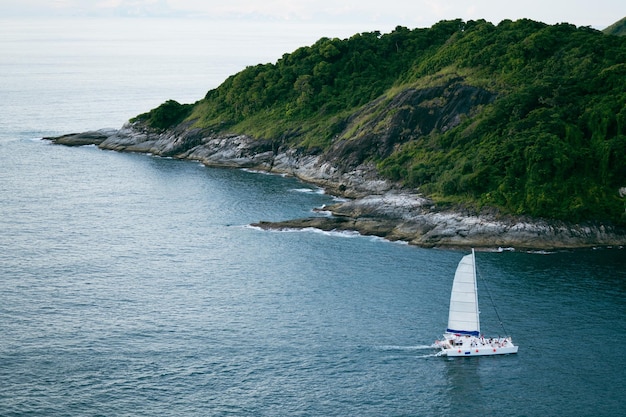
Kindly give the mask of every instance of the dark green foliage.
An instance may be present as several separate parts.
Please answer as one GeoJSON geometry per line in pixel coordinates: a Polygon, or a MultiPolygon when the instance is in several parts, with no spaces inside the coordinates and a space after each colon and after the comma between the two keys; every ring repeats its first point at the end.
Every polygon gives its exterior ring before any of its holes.
{"type": "Polygon", "coordinates": [[[626,225],[624,199],[619,197],[618,190],[626,185],[626,152],[624,141],[626,134],[626,42],[621,38],[607,36],[593,30],[565,24],[550,26],[530,21],[505,22],[496,27],[485,23],[476,23],[435,55],[437,66],[429,59],[417,68],[428,66],[428,71],[437,71],[451,65],[461,68],[471,68],[475,74],[491,77],[490,84],[500,91],[501,97],[477,116],[445,134],[436,134],[407,145],[378,165],[384,174],[443,199],[474,201],[476,205],[498,206],[506,212],[574,221],[601,220],[626,225]]]}
{"type": "Polygon", "coordinates": [[[550,25],[529,20],[503,21],[497,26],[485,21],[442,21],[429,29],[397,28],[389,34],[362,33],[343,40],[325,38],[284,56],[274,64],[254,65],[231,77],[190,108],[171,101],[137,118],[164,129],[187,118],[200,127],[278,139],[286,146],[303,146],[323,153],[340,140],[358,140],[358,132],[373,132],[394,130],[383,123],[397,119],[381,117],[381,105],[393,102],[387,99],[406,90],[461,83],[488,91],[496,101],[477,106],[449,130],[411,131],[398,127],[401,137],[393,138],[393,153],[361,152],[377,164],[381,174],[428,194],[442,202],[458,202],[499,207],[504,212],[575,221],[600,220],[626,225],[625,202],[617,192],[626,185],[626,37],[609,36],[593,29],[566,24],[550,25]],[[366,118],[368,106],[376,107],[376,117],[366,118]],[[367,126],[367,120],[377,120],[377,126],[367,126]]]}
{"type": "Polygon", "coordinates": [[[459,27],[461,21],[439,23],[431,29],[417,29],[412,31],[403,27],[398,27],[391,33],[382,35],[378,32],[359,33],[345,40],[322,38],[311,46],[300,48],[289,54],[285,54],[277,63],[252,66],[229,78],[218,88],[207,93],[204,105],[211,108],[208,112],[205,106],[199,114],[200,124],[206,127],[226,125],[230,126],[261,113],[265,116],[269,110],[275,119],[299,121],[313,117],[328,121],[338,113],[361,106],[378,97],[398,81],[398,77],[411,68],[415,60],[442,45],[459,27]]]}
{"type": "Polygon", "coordinates": [[[147,113],[144,113],[132,119],[131,122],[138,121],[143,121],[152,127],[160,130],[164,130],[180,123],[189,115],[192,109],[192,105],[185,104],[181,104],[174,100],[169,100],[147,113]]]}

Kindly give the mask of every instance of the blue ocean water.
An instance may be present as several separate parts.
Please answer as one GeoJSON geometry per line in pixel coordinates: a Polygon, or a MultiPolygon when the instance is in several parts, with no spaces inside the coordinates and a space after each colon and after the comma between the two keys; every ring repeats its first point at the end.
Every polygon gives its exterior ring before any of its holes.
{"type": "MultiPolygon", "coordinates": [[[[66,148],[38,140],[43,136],[104,127],[119,127],[125,120],[170,98],[190,103],[244,65],[273,61],[283,53],[314,41],[292,27],[259,28],[252,33],[227,25],[166,21],[4,22],[0,26],[0,271],[0,415],[269,415],[337,416],[426,415],[614,415],[623,409],[626,361],[620,338],[625,331],[626,259],[622,248],[557,253],[481,252],[476,257],[508,332],[520,347],[518,356],[448,359],[435,357],[429,346],[445,329],[451,280],[462,251],[423,249],[356,235],[310,231],[266,232],[247,226],[259,220],[278,220],[311,215],[313,208],[333,202],[333,197],[295,179],[238,170],[211,169],[192,162],[102,151],[94,147],[66,148]]],[[[482,323],[485,334],[503,334],[486,294],[481,291],[482,323]]]]}

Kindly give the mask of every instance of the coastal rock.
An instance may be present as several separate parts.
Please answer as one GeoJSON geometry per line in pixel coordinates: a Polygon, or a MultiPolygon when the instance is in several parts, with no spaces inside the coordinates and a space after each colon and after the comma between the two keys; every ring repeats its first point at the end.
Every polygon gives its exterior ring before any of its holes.
{"type": "Polygon", "coordinates": [[[542,220],[526,221],[510,217],[499,218],[495,215],[489,213],[472,215],[451,211],[437,211],[428,199],[404,193],[391,192],[383,195],[373,195],[360,199],[348,201],[324,208],[334,216],[291,220],[280,222],[260,222],[252,225],[265,229],[295,229],[312,227],[327,231],[338,231],[353,230],[365,235],[374,235],[394,241],[405,241],[411,244],[424,247],[464,247],[487,248],[510,247],[529,250],[551,250],[581,248],[599,246],[621,246],[626,242],[626,235],[623,231],[602,225],[577,225],[542,220]]]}
{"type": "Polygon", "coordinates": [[[198,143],[202,135],[198,129],[189,129],[188,126],[180,126],[175,130],[159,131],[148,128],[139,123],[127,123],[118,131],[111,135],[99,145],[99,148],[120,151],[149,153],[161,156],[174,156],[189,149],[198,143]]]}
{"type": "Polygon", "coordinates": [[[84,132],[82,133],[76,133],[68,134],[57,137],[45,137],[42,139],[52,141],[57,144],[68,146],[99,145],[112,135],[116,133],[117,131],[113,129],[103,129],[101,130],[84,132]]]}
{"type": "Polygon", "coordinates": [[[55,143],[71,146],[96,145],[103,149],[130,152],[140,152],[183,159],[197,160],[208,166],[248,168],[289,175],[324,188],[330,193],[348,199],[324,209],[332,212],[331,216],[317,216],[280,222],[260,222],[253,225],[266,229],[314,228],[323,230],[356,231],[365,235],[373,235],[396,241],[400,240],[424,247],[514,247],[520,249],[538,249],[542,250],[625,245],[626,231],[601,224],[577,224],[500,215],[495,212],[474,213],[457,210],[441,210],[427,197],[399,188],[393,183],[378,177],[375,166],[363,161],[348,169],[327,155],[306,153],[299,149],[283,148],[268,140],[260,140],[244,135],[217,135],[211,132],[180,125],[175,129],[161,132],[149,129],[139,123],[128,123],[118,130],[103,130],[45,138],[55,143]]]}
{"type": "Polygon", "coordinates": [[[223,166],[230,167],[270,169],[272,165],[274,154],[268,147],[267,143],[257,141],[245,135],[230,135],[228,136],[211,136],[203,138],[197,145],[177,156],[183,158],[197,160],[208,166],[223,166]]]}

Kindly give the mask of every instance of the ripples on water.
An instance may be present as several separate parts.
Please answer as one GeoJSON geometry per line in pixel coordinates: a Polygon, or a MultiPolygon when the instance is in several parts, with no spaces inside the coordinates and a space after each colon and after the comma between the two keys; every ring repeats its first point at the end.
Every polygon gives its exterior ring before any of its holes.
{"type": "MultiPolygon", "coordinates": [[[[625,378],[613,371],[625,363],[610,344],[598,342],[624,330],[624,264],[619,249],[543,255],[512,253],[479,253],[480,273],[488,278],[502,318],[521,350],[518,356],[453,360],[436,357],[428,347],[445,327],[451,278],[461,252],[421,249],[348,234],[260,231],[245,225],[261,219],[275,220],[312,215],[311,209],[332,202],[332,198],[292,179],[235,170],[207,169],[196,163],[100,151],[93,147],[65,148],[24,140],[3,142],[2,229],[2,276],[0,396],[4,414],[85,414],[107,409],[107,414],[370,415],[404,414],[415,415],[463,413],[468,404],[486,415],[506,409],[517,415],[551,414],[555,409],[601,411],[624,405],[615,384],[625,378]]],[[[483,294],[483,331],[499,333],[498,323],[483,294]]]]}

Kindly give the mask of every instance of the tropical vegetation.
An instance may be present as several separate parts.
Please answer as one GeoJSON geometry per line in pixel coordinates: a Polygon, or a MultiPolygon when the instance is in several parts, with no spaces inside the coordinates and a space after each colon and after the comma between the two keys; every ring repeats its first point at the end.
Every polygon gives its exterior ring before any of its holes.
{"type": "MultiPolygon", "coordinates": [[[[626,185],[626,38],[602,33],[594,29],[566,24],[549,25],[531,20],[503,21],[497,25],[482,20],[474,21],[442,21],[429,28],[408,29],[400,26],[386,35],[378,32],[359,33],[347,39],[323,39],[284,55],[275,63],[253,65],[234,75],[191,106],[170,101],[138,118],[159,129],[167,129],[183,121],[216,132],[233,132],[276,141],[282,146],[296,147],[313,152],[326,152],[341,141],[357,140],[368,120],[356,116],[368,108],[378,116],[373,130],[394,127],[383,125],[395,119],[384,116],[400,110],[389,105],[401,92],[463,84],[486,92],[494,98],[463,113],[452,127],[398,133],[393,147],[380,152],[368,152],[365,161],[376,165],[381,175],[424,193],[438,202],[497,208],[502,212],[578,222],[601,221],[626,226],[625,198],[618,191],[626,185]]],[[[437,106],[437,97],[430,104],[437,106]]]]}

